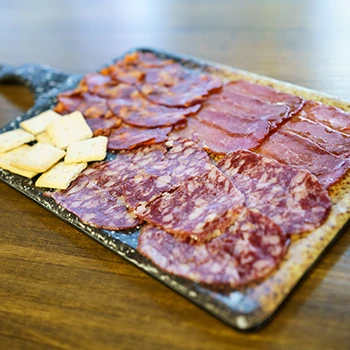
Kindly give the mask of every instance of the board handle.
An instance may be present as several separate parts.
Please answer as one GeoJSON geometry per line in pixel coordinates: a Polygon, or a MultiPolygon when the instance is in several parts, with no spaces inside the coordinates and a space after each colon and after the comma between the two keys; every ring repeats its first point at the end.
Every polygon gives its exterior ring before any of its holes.
{"type": "Polygon", "coordinates": [[[63,72],[50,66],[38,64],[24,64],[18,67],[14,67],[6,64],[0,64],[0,82],[18,82],[25,85],[29,89],[33,96],[34,100],[36,100],[41,96],[56,89],[63,83],[69,83],[69,81],[75,79],[75,75],[63,72]]]}

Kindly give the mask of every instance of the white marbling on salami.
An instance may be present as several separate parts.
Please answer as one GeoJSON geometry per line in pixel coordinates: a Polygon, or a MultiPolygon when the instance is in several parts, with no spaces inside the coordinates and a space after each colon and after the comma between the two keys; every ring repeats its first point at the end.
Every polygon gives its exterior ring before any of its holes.
{"type": "Polygon", "coordinates": [[[152,260],[152,262],[164,271],[189,279],[196,282],[219,287],[228,287],[236,288],[261,279],[270,274],[278,265],[286,254],[289,241],[279,226],[270,219],[256,211],[244,208],[240,213],[233,224],[221,235],[206,243],[198,244],[191,244],[179,240],[173,235],[157,227],[148,224],[141,229],[139,240],[138,251],[145,256],[152,260]]]}
{"type": "Polygon", "coordinates": [[[180,186],[174,192],[166,192],[148,204],[139,206],[135,211],[138,216],[146,221],[163,229],[175,235],[183,241],[192,242],[202,242],[207,241],[223,233],[234,221],[244,202],[244,196],[228,178],[214,166],[211,166],[211,170],[201,175],[196,176],[189,179],[180,186]]]}
{"type": "Polygon", "coordinates": [[[327,192],[317,179],[309,171],[282,164],[270,158],[248,151],[238,151],[222,159],[218,166],[221,171],[232,180],[237,187],[245,195],[245,205],[249,208],[256,209],[268,217],[281,226],[285,233],[291,234],[295,234],[313,230],[322,224],[327,217],[331,207],[331,202],[327,192]]]}

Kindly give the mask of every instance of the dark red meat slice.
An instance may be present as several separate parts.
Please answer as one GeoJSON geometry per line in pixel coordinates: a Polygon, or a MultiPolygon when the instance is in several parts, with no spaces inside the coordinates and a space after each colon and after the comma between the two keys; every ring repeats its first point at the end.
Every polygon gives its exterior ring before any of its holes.
{"type": "Polygon", "coordinates": [[[89,125],[94,134],[94,136],[97,136],[102,135],[107,136],[111,133],[112,129],[118,128],[119,127],[121,123],[121,119],[117,117],[107,118],[109,119],[101,118],[87,118],[86,121],[88,125],[89,125]]]}
{"type": "Polygon", "coordinates": [[[200,121],[195,117],[189,117],[187,120],[187,127],[181,130],[175,130],[169,135],[173,138],[180,137],[187,138],[196,142],[210,153],[215,154],[226,154],[241,149],[249,149],[257,147],[259,144],[257,141],[256,135],[249,137],[245,135],[230,135],[228,132],[216,127],[217,126],[209,125],[200,121]]]}
{"type": "Polygon", "coordinates": [[[300,113],[300,116],[310,119],[323,124],[335,130],[348,134],[350,134],[350,113],[342,110],[338,108],[325,105],[321,103],[313,101],[306,101],[305,105],[300,113]]]}
{"type": "Polygon", "coordinates": [[[326,188],[339,180],[347,170],[349,166],[349,162],[326,151],[313,142],[294,133],[288,131],[280,130],[273,134],[266,140],[262,144],[257,150],[258,152],[273,158],[282,163],[291,165],[308,170],[318,178],[318,179],[326,188]]]}
{"type": "Polygon", "coordinates": [[[89,92],[93,94],[97,93],[99,87],[104,86],[110,84],[119,84],[108,75],[106,75],[98,73],[91,73],[86,75],[85,75],[83,79],[80,83],[80,86],[85,87],[86,87],[89,92]]]}
{"type": "Polygon", "coordinates": [[[174,274],[191,280],[200,283],[211,285],[236,288],[261,279],[269,275],[278,265],[286,254],[289,241],[278,225],[262,214],[248,209],[243,209],[232,226],[223,234],[207,243],[201,244],[191,244],[180,241],[170,234],[157,227],[147,225],[142,228],[139,238],[138,251],[143,255],[151,259],[153,263],[166,272],[174,274]]]}
{"type": "Polygon", "coordinates": [[[249,96],[242,95],[230,90],[230,84],[224,86],[221,93],[212,96],[206,103],[207,108],[216,111],[223,111],[234,116],[247,117],[254,118],[258,120],[262,120],[269,121],[271,128],[278,126],[281,122],[290,117],[290,109],[285,105],[281,104],[273,104],[259,100],[259,99],[249,96]]]}
{"type": "Polygon", "coordinates": [[[198,111],[200,107],[200,105],[193,106],[188,108],[171,108],[151,103],[135,90],[132,93],[121,98],[113,99],[108,102],[110,108],[114,113],[122,118],[124,122],[130,125],[148,128],[177,125],[186,123],[186,116],[194,113],[198,111]]]}
{"type": "Polygon", "coordinates": [[[166,60],[160,59],[154,55],[150,53],[134,53],[125,56],[123,60],[117,62],[113,65],[108,68],[108,73],[115,79],[121,82],[128,84],[135,84],[144,78],[145,74],[144,69],[154,67],[165,67],[174,63],[172,60],[166,60]]]}
{"type": "Polygon", "coordinates": [[[286,130],[297,134],[301,136],[310,140],[318,145],[325,150],[333,154],[347,158],[350,154],[350,135],[334,130],[323,124],[316,122],[312,121],[298,115],[292,118],[292,119],[282,126],[281,130],[286,130]]]}
{"type": "Polygon", "coordinates": [[[116,150],[131,149],[141,145],[145,145],[164,142],[172,129],[171,127],[157,128],[150,129],[144,128],[140,128],[122,124],[118,129],[114,129],[110,134],[108,138],[108,150],[116,150]]]}
{"type": "Polygon", "coordinates": [[[267,101],[271,103],[276,103],[283,104],[287,105],[290,109],[290,114],[293,115],[300,111],[304,104],[304,100],[300,97],[293,95],[277,91],[269,86],[263,86],[242,80],[238,80],[227,85],[229,91],[257,98],[263,101],[267,101]]]}
{"type": "Polygon", "coordinates": [[[295,168],[291,166],[281,164],[274,160],[249,151],[238,151],[233,154],[228,156],[219,163],[218,167],[237,187],[245,195],[245,205],[249,208],[258,210],[265,215],[281,226],[284,231],[289,234],[296,234],[312,230],[321,225],[328,216],[331,206],[331,202],[327,192],[314,176],[305,170],[295,168]]]}
{"type": "Polygon", "coordinates": [[[221,234],[234,222],[237,212],[244,201],[244,197],[237,189],[231,181],[219,171],[216,167],[212,166],[212,170],[203,174],[189,179],[179,187],[175,191],[171,193],[166,192],[146,206],[140,206],[134,211],[138,216],[146,221],[176,235],[180,239],[184,241],[201,242],[207,241],[221,234]]]}
{"type": "Polygon", "coordinates": [[[185,69],[178,64],[173,64],[159,68],[150,68],[145,70],[145,75],[142,80],[138,83],[141,92],[151,101],[155,103],[171,107],[187,107],[199,103],[212,91],[220,89],[222,85],[219,79],[214,77],[185,69]]]}
{"type": "Polygon", "coordinates": [[[94,227],[115,230],[119,230],[132,228],[142,223],[135,215],[126,208],[125,203],[122,196],[115,198],[109,195],[109,193],[98,186],[98,179],[84,175],[80,175],[70,186],[67,190],[55,192],[49,195],[59,204],[71,212],[78,216],[81,221],[94,227]]]}
{"type": "Polygon", "coordinates": [[[197,145],[188,140],[180,139],[181,140],[169,141],[166,144],[168,149],[166,154],[156,162],[153,158],[151,162],[143,163],[138,172],[128,178],[124,183],[124,189],[123,191],[128,207],[134,209],[138,206],[147,204],[161,194],[177,187],[190,177],[197,176],[209,171],[211,168],[210,160],[206,152],[197,145]]]}
{"type": "Polygon", "coordinates": [[[113,113],[109,109],[107,104],[107,100],[103,98],[96,95],[91,94],[87,92],[81,92],[78,87],[77,90],[66,92],[58,95],[58,100],[59,104],[56,106],[55,111],[62,114],[71,113],[77,110],[81,112],[87,118],[108,118],[113,116],[113,113]]]}

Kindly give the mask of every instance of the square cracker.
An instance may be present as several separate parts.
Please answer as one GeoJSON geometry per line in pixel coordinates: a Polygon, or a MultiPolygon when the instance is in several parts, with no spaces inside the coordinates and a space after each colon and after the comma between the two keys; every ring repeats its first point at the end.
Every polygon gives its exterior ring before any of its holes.
{"type": "Polygon", "coordinates": [[[102,160],[105,158],[107,151],[107,146],[108,138],[104,136],[99,136],[94,138],[73,143],[69,145],[67,149],[67,153],[64,161],[67,164],[86,162],[102,160]]]}
{"type": "Polygon", "coordinates": [[[16,129],[0,134],[0,152],[6,152],[10,150],[20,146],[24,144],[35,140],[35,137],[31,134],[21,129],[16,129]]]}
{"type": "Polygon", "coordinates": [[[73,164],[66,164],[63,162],[59,162],[46,172],[39,177],[35,184],[38,187],[42,187],[60,189],[66,189],[69,185],[80,173],[82,171],[87,167],[87,163],[73,164]]]}
{"type": "Polygon", "coordinates": [[[53,145],[53,143],[51,139],[46,131],[45,131],[41,133],[37,135],[36,134],[36,138],[37,142],[45,144],[53,145]]]}
{"type": "Polygon", "coordinates": [[[81,112],[76,111],[72,113],[64,116],[59,119],[60,120],[55,121],[48,126],[46,130],[52,141],[55,146],[62,149],[66,149],[68,145],[74,142],[83,140],[91,138],[93,135],[93,133],[88,125],[85,120],[81,112]]]}
{"type": "Polygon", "coordinates": [[[52,110],[48,110],[30,119],[24,121],[20,123],[20,127],[24,129],[26,131],[34,135],[37,135],[45,131],[48,125],[57,120],[61,118],[61,116],[57,113],[52,110]]]}
{"type": "Polygon", "coordinates": [[[31,171],[40,173],[46,171],[59,161],[65,155],[65,151],[62,150],[53,146],[40,143],[38,143],[33,146],[30,149],[26,154],[26,157],[17,158],[15,161],[11,162],[12,166],[19,168],[23,170],[31,171]]]}
{"type": "Polygon", "coordinates": [[[0,153],[0,168],[11,171],[13,173],[29,178],[31,178],[38,174],[37,173],[37,172],[28,171],[17,168],[11,165],[11,163],[19,158],[24,158],[28,152],[31,148],[29,145],[23,145],[10,151],[5,153],[0,153]]]}

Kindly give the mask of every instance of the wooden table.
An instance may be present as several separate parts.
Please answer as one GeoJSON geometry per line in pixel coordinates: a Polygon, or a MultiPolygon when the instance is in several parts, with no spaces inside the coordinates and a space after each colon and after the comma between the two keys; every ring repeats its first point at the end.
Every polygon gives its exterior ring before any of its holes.
{"type": "MultiPolygon", "coordinates": [[[[0,349],[46,349],[50,348],[119,349],[349,349],[350,339],[348,328],[350,322],[349,293],[350,241],[349,230],[342,235],[321,261],[298,287],[267,326],[258,332],[242,333],[235,331],[112,253],[106,250],[20,194],[0,182],[0,349]]],[[[135,46],[150,46],[201,57],[291,82],[350,100],[350,85],[349,6],[347,1],[224,1],[95,1],[0,1],[0,61],[16,65],[27,62],[45,63],[70,72],[84,73],[95,70],[104,63],[135,46]]],[[[0,88],[0,125],[4,125],[32,105],[31,97],[24,87],[3,84],[0,88]]]]}

